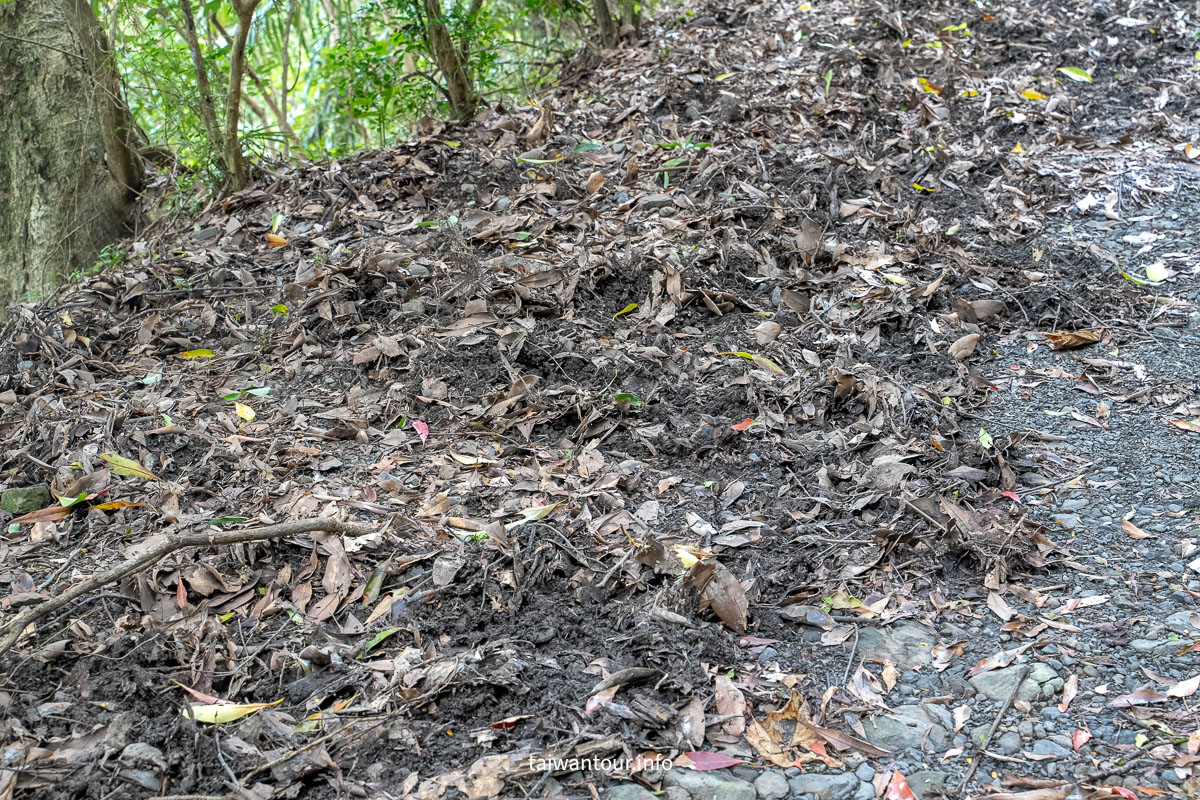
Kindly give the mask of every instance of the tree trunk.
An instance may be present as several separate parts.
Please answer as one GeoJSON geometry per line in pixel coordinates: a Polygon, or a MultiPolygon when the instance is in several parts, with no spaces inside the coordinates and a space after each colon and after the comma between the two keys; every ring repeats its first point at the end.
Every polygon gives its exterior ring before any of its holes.
{"type": "Polygon", "coordinates": [[[606,0],[593,0],[593,9],[600,36],[601,46],[610,47],[616,42],[617,36],[616,22],[611,15],[606,0]]]}
{"type": "MultiPolygon", "coordinates": [[[[480,98],[472,76],[469,71],[466,54],[456,46],[446,24],[440,0],[423,0],[426,19],[426,33],[431,54],[446,83],[446,89],[450,104],[451,116],[463,122],[473,116],[479,104],[480,98]]],[[[473,0],[467,18],[472,22],[481,5],[481,0],[473,0]]]]}
{"type": "Polygon", "coordinates": [[[101,248],[121,236],[143,184],[144,166],[132,144],[135,129],[120,92],[119,80],[109,56],[107,40],[87,0],[17,0],[0,3],[0,303],[20,296],[35,297],[48,291],[61,276],[93,265],[101,248]]]}

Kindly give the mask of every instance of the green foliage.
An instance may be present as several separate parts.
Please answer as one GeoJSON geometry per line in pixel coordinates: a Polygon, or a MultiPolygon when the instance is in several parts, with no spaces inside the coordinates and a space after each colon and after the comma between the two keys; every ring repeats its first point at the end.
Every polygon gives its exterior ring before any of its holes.
{"type": "MultiPolygon", "coordinates": [[[[449,80],[432,49],[426,0],[263,0],[250,23],[239,130],[241,147],[252,158],[337,155],[362,147],[383,147],[408,134],[412,124],[423,115],[449,117],[449,80]]],[[[131,0],[93,0],[102,24],[111,36],[128,103],[148,145],[169,149],[185,172],[209,187],[219,185],[224,168],[220,143],[211,141],[201,116],[203,103],[187,38],[182,0],[142,3],[131,0]]],[[[441,0],[442,19],[475,95],[486,100],[535,94],[555,73],[560,63],[586,43],[589,7],[583,0],[441,0]]],[[[228,0],[191,0],[200,52],[218,120],[223,124],[232,45],[238,21],[228,0]]]]}

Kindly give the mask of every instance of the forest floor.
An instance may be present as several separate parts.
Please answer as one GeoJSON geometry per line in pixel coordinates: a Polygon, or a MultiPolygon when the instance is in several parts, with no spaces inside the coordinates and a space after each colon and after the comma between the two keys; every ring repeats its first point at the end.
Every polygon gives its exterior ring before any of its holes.
{"type": "Polygon", "coordinates": [[[696,800],[1151,797],[1200,795],[1200,195],[1200,18],[1191,4],[1130,0],[1044,4],[831,2],[702,5],[662,18],[530,107],[490,109],[464,129],[426,123],[408,144],[348,161],[273,168],[248,191],[189,211],[163,178],[154,221],[125,243],[123,261],[18,310],[0,338],[0,479],[8,520],[0,546],[0,626],[173,537],[308,520],[336,529],[178,552],[35,619],[0,664],[0,798],[541,797],[696,800]]]}

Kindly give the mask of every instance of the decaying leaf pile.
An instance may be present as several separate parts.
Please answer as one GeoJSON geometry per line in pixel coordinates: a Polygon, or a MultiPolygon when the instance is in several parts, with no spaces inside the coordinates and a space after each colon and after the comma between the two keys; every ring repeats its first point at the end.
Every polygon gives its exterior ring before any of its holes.
{"type": "Polygon", "coordinates": [[[1086,316],[1057,320],[1046,310],[1061,288],[1029,251],[1049,212],[1107,199],[1128,131],[1174,123],[1139,103],[1123,120],[1101,105],[1087,69],[1137,59],[1152,40],[1163,75],[1192,69],[1182,27],[1163,5],[1149,28],[1107,27],[1084,2],[1038,22],[964,3],[832,3],[705,6],[670,14],[532,107],[490,109],[464,129],[427,122],[409,144],[349,161],[272,168],[244,193],[161,218],[128,243],[124,266],[65,286],[55,297],[19,309],[3,334],[3,479],[10,487],[47,483],[53,491],[0,542],[0,621],[21,637],[4,661],[2,737],[22,754],[6,764],[8,785],[84,796],[104,783],[168,794],[290,791],[316,797],[388,786],[392,795],[493,797],[515,783],[537,791],[537,758],[620,756],[769,763],[835,762],[843,749],[882,758],[846,720],[881,703],[876,675],[845,666],[857,622],[933,617],[962,584],[992,590],[1063,555],[1014,497],[1013,453],[1037,437],[987,431],[989,377],[971,364],[999,331],[1021,328],[1063,347],[1084,347],[1109,335],[1086,316]],[[366,536],[311,531],[263,541],[179,551],[17,631],[16,615],[178,535],[318,519],[369,523],[366,536]],[[817,629],[831,661],[788,672],[758,662],[760,646],[817,629]],[[126,742],[155,742],[164,763],[139,763],[126,742]]]}

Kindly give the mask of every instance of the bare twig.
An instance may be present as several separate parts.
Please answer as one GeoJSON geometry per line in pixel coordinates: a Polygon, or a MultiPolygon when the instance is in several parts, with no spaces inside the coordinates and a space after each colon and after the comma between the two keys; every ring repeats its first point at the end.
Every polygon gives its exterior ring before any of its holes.
{"type": "Polygon", "coordinates": [[[982,754],[987,748],[1002,719],[1015,699],[1021,685],[1029,672],[1029,664],[1021,666],[1012,690],[1000,709],[988,731],[979,749],[978,757],[973,760],[969,769],[960,782],[955,796],[963,796],[964,789],[972,777],[982,759],[982,754]]]}
{"type": "Polygon", "coordinates": [[[72,603],[81,597],[106,585],[142,572],[169,555],[183,549],[198,547],[210,547],[267,540],[303,533],[322,531],[356,537],[379,531],[379,525],[322,519],[312,519],[289,522],[249,529],[175,535],[141,555],[133,557],[102,572],[68,590],[29,609],[0,627],[0,632],[4,637],[0,644],[0,659],[10,650],[28,626],[46,616],[72,603]]]}

